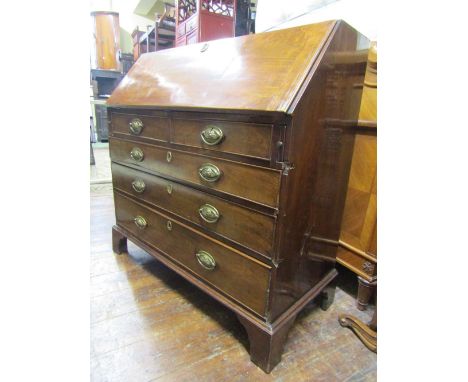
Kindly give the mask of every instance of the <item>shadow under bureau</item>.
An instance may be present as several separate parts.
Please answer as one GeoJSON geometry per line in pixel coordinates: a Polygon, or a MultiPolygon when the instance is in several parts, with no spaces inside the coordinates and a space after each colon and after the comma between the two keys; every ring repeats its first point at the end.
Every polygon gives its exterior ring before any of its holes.
{"type": "Polygon", "coordinates": [[[206,293],[232,310],[246,329],[249,338],[251,360],[268,373],[279,361],[288,332],[300,310],[315,297],[325,310],[333,301],[336,254],[353,146],[355,124],[359,109],[369,41],[341,20],[188,46],[142,55],[108,100],[110,124],[110,142],[116,221],[113,231],[113,248],[116,253],[126,252],[126,239],[132,241],[206,293]]]}

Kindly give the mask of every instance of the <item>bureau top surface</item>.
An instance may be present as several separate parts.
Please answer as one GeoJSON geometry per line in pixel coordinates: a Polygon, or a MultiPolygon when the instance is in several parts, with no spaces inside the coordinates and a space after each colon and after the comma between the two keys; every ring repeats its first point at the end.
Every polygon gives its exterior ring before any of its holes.
{"type": "Polygon", "coordinates": [[[325,22],[269,32],[196,44],[145,54],[141,56],[115,90],[107,102],[108,106],[134,106],[161,108],[243,110],[278,112],[287,112],[311,68],[337,21],[325,22]]]}

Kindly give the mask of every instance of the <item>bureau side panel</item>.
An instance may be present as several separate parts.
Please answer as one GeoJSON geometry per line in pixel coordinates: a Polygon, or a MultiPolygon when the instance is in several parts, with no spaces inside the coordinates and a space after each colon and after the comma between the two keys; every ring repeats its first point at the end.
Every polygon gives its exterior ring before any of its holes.
{"type": "Polygon", "coordinates": [[[335,267],[336,252],[351,160],[354,136],[353,128],[358,116],[363,83],[367,50],[366,39],[345,23],[340,23],[329,40],[318,63],[309,75],[308,84],[299,95],[293,107],[292,118],[285,150],[285,165],[287,170],[283,173],[278,230],[277,255],[277,268],[272,288],[270,317],[272,321],[306,293],[310,291],[335,267]]]}

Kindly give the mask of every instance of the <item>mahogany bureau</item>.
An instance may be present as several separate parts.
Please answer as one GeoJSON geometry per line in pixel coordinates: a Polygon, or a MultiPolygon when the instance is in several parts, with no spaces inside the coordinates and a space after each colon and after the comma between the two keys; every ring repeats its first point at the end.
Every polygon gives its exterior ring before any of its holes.
{"type": "Polygon", "coordinates": [[[279,362],[288,332],[300,310],[315,297],[325,310],[333,301],[336,254],[352,153],[355,124],[358,116],[369,41],[343,21],[328,21],[317,24],[181,47],[142,55],[116,89],[108,101],[110,121],[110,152],[112,163],[116,224],[113,228],[113,248],[116,253],[125,252],[127,238],[234,312],[246,329],[249,339],[251,360],[267,373],[279,362]]]}

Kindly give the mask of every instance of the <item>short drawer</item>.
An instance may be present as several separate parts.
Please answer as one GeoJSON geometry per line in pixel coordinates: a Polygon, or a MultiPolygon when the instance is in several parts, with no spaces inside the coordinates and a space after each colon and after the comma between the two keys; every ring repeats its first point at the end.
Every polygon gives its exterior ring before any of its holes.
{"type": "Polygon", "coordinates": [[[212,158],[206,156],[168,149],[138,142],[127,141],[113,138],[110,142],[110,154],[112,160],[126,164],[134,165],[165,175],[194,184],[200,185],[274,208],[278,205],[281,171],[272,169],[249,165],[232,161],[212,158]]]}
{"type": "Polygon", "coordinates": [[[273,217],[248,209],[222,199],[180,184],[124,166],[112,163],[112,173],[114,188],[135,196],[144,201],[155,205],[196,224],[212,231],[226,238],[271,258],[275,221],[273,217]]]}
{"type": "Polygon", "coordinates": [[[161,116],[151,116],[135,114],[122,114],[113,112],[111,116],[111,126],[112,132],[132,136],[139,136],[156,141],[167,142],[169,141],[170,121],[167,117],[161,116]]]}
{"type": "Polygon", "coordinates": [[[186,22],[186,33],[190,33],[193,30],[197,28],[198,22],[198,18],[196,17],[190,17],[186,22]]]}
{"type": "Polygon", "coordinates": [[[177,38],[182,37],[180,36],[185,36],[186,32],[186,24],[185,22],[180,24],[177,27],[177,38]]]}
{"type": "Polygon", "coordinates": [[[174,118],[173,123],[173,132],[172,141],[178,144],[225,152],[269,160],[271,157],[272,125],[208,120],[195,120],[174,118]]]}
{"type": "Polygon", "coordinates": [[[256,260],[236,250],[211,239],[204,235],[155,211],[141,205],[115,191],[114,196],[117,224],[132,233],[141,240],[164,254],[180,266],[189,270],[206,283],[260,315],[264,317],[265,313],[271,267],[256,260]]]}

